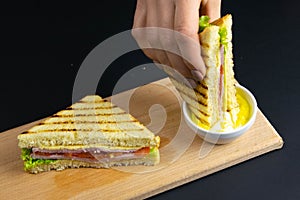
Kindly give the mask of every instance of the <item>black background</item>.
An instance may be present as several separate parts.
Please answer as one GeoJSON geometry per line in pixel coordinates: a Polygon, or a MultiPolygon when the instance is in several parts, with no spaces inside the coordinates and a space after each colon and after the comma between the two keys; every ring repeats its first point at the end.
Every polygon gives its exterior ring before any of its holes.
{"type": "MultiPolygon", "coordinates": [[[[300,147],[299,143],[300,135],[299,128],[300,94],[299,90],[300,80],[300,67],[298,62],[300,55],[300,26],[299,1],[295,0],[289,1],[277,0],[247,1],[223,0],[222,14],[231,13],[234,21],[233,32],[235,72],[237,80],[252,91],[256,97],[260,109],[284,139],[285,144],[283,149],[264,155],[230,168],[171,190],[153,197],[154,199],[225,199],[300,199],[300,147]]],[[[1,132],[50,115],[70,105],[72,101],[72,90],[76,74],[83,60],[94,47],[109,37],[131,28],[135,6],[135,1],[86,1],[79,3],[68,1],[59,2],[33,1],[13,2],[6,4],[1,3],[0,32],[0,61],[1,69],[0,78],[1,132]]],[[[111,95],[113,86],[122,74],[135,66],[151,62],[139,50],[119,58],[110,67],[101,79],[97,92],[104,97],[111,95]]],[[[128,88],[144,84],[154,80],[158,80],[166,75],[159,71],[148,77],[146,73],[137,74],[136,82],[128,88]]]]}

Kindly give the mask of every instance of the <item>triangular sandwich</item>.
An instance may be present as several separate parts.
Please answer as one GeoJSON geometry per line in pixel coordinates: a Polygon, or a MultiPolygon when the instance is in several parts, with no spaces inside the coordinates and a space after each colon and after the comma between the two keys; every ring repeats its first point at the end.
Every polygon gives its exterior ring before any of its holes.
{"type": "Polygon", "coordinates": [[[125,111],[108,101],[96,95],[91,95],[82,99],[65,110],[60,111],[39,124],[24,132],[18,136],[19,146],[22,150],[22,157],[24,161],[24,169],[31,173],[37,173],[52,170],[62,170],[68,168],[90,167],[97,168],[106,168],[116,166],[145,165],[154,165],[159,163],[159,153],[158,149],[160,142],[159,136],[156,136],[136,119],[125,111]]]}

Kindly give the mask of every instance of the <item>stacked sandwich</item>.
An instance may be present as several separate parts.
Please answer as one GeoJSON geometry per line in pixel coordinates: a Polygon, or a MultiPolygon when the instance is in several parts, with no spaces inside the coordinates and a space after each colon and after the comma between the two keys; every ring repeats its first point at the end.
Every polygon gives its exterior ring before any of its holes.
{"type": "Polygon", "coordinates": [[[199,82],[197,88],[195,89],[190,88],[174,79],[171,79],[173,83],[180,92],[184,100],[188,103],[194,119],[203,128],[218,131],[224,131],[230,129],[235,128],[238,114],[239,112],[239,105],[237,101],[233,66],[232,41],[232,15],[227,15],[211,23],[208,22],[209,18],[203,15],[200,19],[200,31],[199,35],[201,46],[201,53],[207,68],[206,74],[203,80],[199,82]]]}
{"type": "Polygon", "coordinates": [[[97,168],[106,168],[114,166],[145,165],[154,165],[159,163],[159,153],[158,149],[160,142],[160,138],[156,136],[132,116],[120,108],[96,95],[91,95],[82,99],[65,110],[59,112],[23,133],[18,136],[19,146],[22,150],[22,155],[25,170],[31,173],[37,173],[52,170],[62,170],[68,168],[90,167],[97,168]]]}

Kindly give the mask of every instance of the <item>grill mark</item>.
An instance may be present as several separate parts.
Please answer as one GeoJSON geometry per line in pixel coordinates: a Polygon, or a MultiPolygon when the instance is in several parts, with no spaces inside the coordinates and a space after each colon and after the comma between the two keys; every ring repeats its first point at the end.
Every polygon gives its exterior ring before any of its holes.
{"type": "MultiPolygon", "coordinates": [[[[184,94],[185,94],[185,95],[193,100],[194,100],[198,103],[206,107],[208,106],[208,105],[204,103],[199,101],[198,98],[196,101],[195,99],[191,97],[187,94],[184,92],[180,90],[179,91],[184,94]]],[[[198,108],[197,107],[197,109],[198,109],[198,108]]]]}
{"type": "Polygon", "coordinates": [[[199,110],[199,112],[203,114],[204,116],[209,117],[210,117],[210,115],[204,112],[199,110]]]}
{"type": "MultiPolygon", "coordinates": [[[[197,90],[193,90],[193,91],[201,96],[206,99],[208,99],[208,96],[205,94],[197,90]]],[[[186,93],[185,92],[185,94],[186,94],[186,93]]]]}
{"type": "Polygon", "coordinates": [[[127,131],[127,132],[134,131],[143,131],[145,130],[141,128],[139,129],[123,129],[117,130],[105,129],[101,129],[101,131],[106,132],[114,132],[127,131]]]}
{"type": "MultiPolygon", "coordinates": [[[[192,99],[195,100],[195,99],[188,94],[186,92],[179,89],[177,90],[179,91],[187,96],[192,99]]],[[[207,100],[207,99],[206,95],[202,94],[198,91],[193,91],[196,93],[203,97],[203,98],[207,100]]],[[[207,105],[199,101],[197,97],[197,100],[196,101],[203,105],[207,106],[207,105]]]]}
{"type": "Polygon", "coordinates": [[[201,85],[204,89],[208,90],[208,87],[201,82],[198,84],[201,85]]]}
{"type": "Polygon", "coordinates": [[[98,106],[92,107],[88,107],[76,108],[68,107],[64,110],[95,110],[100,109],[98,110],[112,109],[118,107],[115,105],[111,106],[102,106],[104,107],[98,106]]]}
{"type": "MultiPolygon", "coordinates": [[[[205,120],[200,118],[196,115],[193,115],[200,121],[202,122],[200,123],[206,124],[204,125],[210,126],[209,122],[208,122],[205,120]]],[[[200,110],[200,112],[201,112],[201,111],[200,110]]]]}
{"type": "MultiPolygon", "coordinates": [[[[207,43],[201,43],[201,47],[209,48],[211,46],[207,43]]],[[[206,56],[202,55],[202,57],[208,57],[210,56],[206,56]]]]}
{"type": "MultiPolygon", "coordinates": [[[[191,105],[189,106],[191,106],[198,111],[204,115],[204,116],[209,117],[210,117],[210,115],[206,113],[191,105]]],[[[195,115],[196,117],[196,114],[195,115]]]]}
{"type": "MultiPolygon", "coordinates": [[[[204,107],[208,107],[208,105],[202,102],[197,101],[197,103],[198,103],[204,106],[204,107]]],[[[197,109],[198,109],[198,108],[197,107],[197,109]]]]}
{"type": "Polygon", "coordinates": [[[135,131],[143,131],[145,130],[141,128],[137,129],[120,129],[116,130],[106,129],[96,129],[98,130],[90,129],[77,129],[73,128],[75,129],[58,129],[52,130],[54,129],[48,129],[50,130],[46,129],[37,131],[27,131],[20,133],[23,134],[31,134],[46,132],[80,132],[78,131],[85,132],[95,131],[104,132],[119,132],[128,131],[126,132],[135,131]]]}
{"type": "Polygon", "coordinates": [[[108,102],[108,100],[104,99],[100,100],[92,101],[81,100],[76,103],[99,103],[108,102]]]}
{"type": "Polygon", "coordinates": [[[201,91],[196,91],[197,93],[203,97],[203,98],[208,99],[208,96],[206,94],[199,92],[201,91]]]}
{"type": "Polygon", "coordinates": [[[206,121],[202,119],[200,119],[201,123],[202,123],[208,126],[209,128],[210,126],[210,124],[206,121]]]}
{"type": "Polygon", "coordinates": [[[124,121],[72,121],[56,122],[50,122],[40,123],[37,125],[43,125],[60,124],[100,124],[98,123],[105,124],[115,124],[124,123],[135,122],[139,122],[136,120],[128,120],[124,121]]]}
{"type": "Polygon", "coordinates": [[[119,113],[99,113],[95,114],[97,113],[93,114],[79,114],[65,115],[61,115],[55,114],[50,117],[56,117],[67,118],[77,116],[75,117],[88,116],[105,116],[120,115],[128,114],[125,112],[121,112],[119,113]]]}
{"type": "MultiPolygon", "coordinates": [[[[209,97],[205,94],[203,93],[202,93],[199,91],[194,89],[193,91],[201,96],[206,99],[209,97]]],[[[179,82],[172,78],[169,78],[176,82],[180,85],[184,87],[188,87],[187,86],[179,82]]],[[[203,87],[203,88],[207,90],[208,89],[206,85],[205,87],[201,85],[201,83],[198,84],[203,87]]],[[[188,96],[187,94],[178,88],[176,86],[177,89],[188,96]]]]}

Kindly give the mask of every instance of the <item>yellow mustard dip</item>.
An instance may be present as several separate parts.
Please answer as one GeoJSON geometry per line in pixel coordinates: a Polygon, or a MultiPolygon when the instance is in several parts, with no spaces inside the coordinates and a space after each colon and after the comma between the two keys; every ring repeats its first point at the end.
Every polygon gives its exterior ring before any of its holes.
{"type": "MultiPolygon", "coordinates": [[[[247,123],[249,119],[250,115],[250,106],[248,102],[243,95],[238,89],[237,91],[237,101],[239,105],[239,110],[240,108],[238,115],[237,114],[237,119],[234,125],[234,128],[237,128],[247,123]]],[[[208,125],[204,124],[199,120],[197,118],[193,113],[191,113],[191,117],[192,121],[200,127],[204,129],[209,130],[210,128],[208,125]]]]}
{"type": "Polygon", "coordinates": [[[238,114],[236,123],[235,124],[235,128],[239,127],[247,123],[249,119],[250,115],[250,106],[248,102],[239,91],[238,89],[237,91],[237,100],[240,107],[240,110],[238,114]]]}

